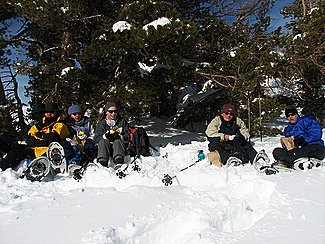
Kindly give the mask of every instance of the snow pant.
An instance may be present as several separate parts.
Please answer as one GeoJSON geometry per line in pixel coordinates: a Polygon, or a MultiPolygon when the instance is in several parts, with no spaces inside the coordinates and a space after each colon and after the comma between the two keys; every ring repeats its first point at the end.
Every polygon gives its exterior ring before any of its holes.
{"type": "Polygon", "coordinates": [[[15,168],[19,165],[21,161],[29,157],[34,158],[35,158],[35,156],[34,152],[31,148],[26,145],[22,144],[17,144],[17,145],[13,147],[10,151],[8,151],[5,157],[1,159],[0,164],[0,168],[3,170],[10,168],[14,169],[15,168]]]}
{"type": "Polygon", "coordinates": [[[210,151],[218,151],[221,158],[221,160],[224,166],[226,163],[228,158],[232,156],[240,159],[244,164],[249,162],[252,163],[257,153],[256,151],[250,143],[246,141],[242,143],[238,142],[229,141],[225,142],[215,141],[210,141],[209,146],[208,144],[209,150],[210,151]]]}
{"type": "Polygon", "coordinates": [[[300,148],[296,148],[288,151],[286,149],[282,148],[275,148],[272,153],[275,160],[277,160],[281,161],[287,165],[287,166],[292,168],[296,159],[304,157],[311,158],[317,158],[315,159],[323,160],[325,156],[325,147],[321,145],[315,144],[310,144],[300,148]]]}
{"type": "Polygon", "coordinates": [[[90,139],[86,139],[86,142],[83,148],[83,151],[86,156],[92,161],[97,157],[97,149],[94,141],[90,139]]]}
{"type": "Polygon", "coordinates": [[[116,140],[112,143],[105,139],[103,139],[99,141],[98,146],[98,152],[97,161],[104,166],[108,166],[109,158],[112,157],[114,162],[114,159],[119,156],[123,157],[124,158],[126,154],[126,146],[123,140],[119,139],[116,140]]]}

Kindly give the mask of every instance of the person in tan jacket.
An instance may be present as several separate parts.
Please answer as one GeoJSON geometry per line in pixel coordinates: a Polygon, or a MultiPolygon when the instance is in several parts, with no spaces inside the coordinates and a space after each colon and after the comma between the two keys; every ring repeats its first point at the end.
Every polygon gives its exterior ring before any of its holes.
{"type": "Polygon", "coordinates": [[[230,104],[224,104],[221,110],[221,114],[213,119],[208,126],[206,130],[206,134],[209,142],[209,150],[208,157],[211,163],[216,165],[220,167],[224,165],[228,165],[232,164],[237,165],[248,163],[248,162],[253,163],[254,159],[257,154],[257,152],[248,141],[249,139],[249,132],[245,124],[241,119],[236,116],[236,109],[234,105],[230,104]]]}

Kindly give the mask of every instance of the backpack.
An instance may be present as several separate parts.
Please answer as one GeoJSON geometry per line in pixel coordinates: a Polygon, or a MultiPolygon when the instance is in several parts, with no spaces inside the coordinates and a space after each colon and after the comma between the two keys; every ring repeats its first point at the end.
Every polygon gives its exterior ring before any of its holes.
{"type": "Polygon", "coordinates": [[[145,156],[150,156],[150,148],[149,150],[150,145],[149,138],[144,128],[140,127],[137,128],[133,127],[129,127],[129,136],[128,151],[130,155],[130,156],[134,157],[135,156],[139,157],[140,155],[145,156]]]}

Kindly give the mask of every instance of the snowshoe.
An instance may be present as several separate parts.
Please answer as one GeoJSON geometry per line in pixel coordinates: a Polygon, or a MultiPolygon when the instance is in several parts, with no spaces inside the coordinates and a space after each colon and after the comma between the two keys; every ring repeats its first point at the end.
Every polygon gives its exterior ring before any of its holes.
{"type": "Polygon", "coordinates": [[[308,158],[302,157],[304,158],[299,158],[294,161],[293,169],[294,168],[296,170],[309,170],[313,168],[313,167],[317,165],[315,164],[308,158]]]}
{"type": "Polygon", "coordinates": [[[235,166],[243,165],[242,159],[241,161],[239,158],[232,156],[228,158],[226,163],[226,167],[235,166]]]}
{"type": "Polygon", "coordinates": [[[40,181],[49,173],[51,164],[48,158],[43,156],[41,156],[31,161],[31,162],[27,168],[24,172],[22,176],[27,178],[28,180],[35,181],[40,181]]]}
{"type": "Polygon", "coordinates": [[[80,173],[80,171],[82,167],[82,166],[75,164],[70,164],[68,167],[68,172],[71,177],[75,176],[79,171],[80,173]]]}
{"type": "Polygon", "coordinates": [[[64,150],[62,146],[57,142],[52,142],[49,146],[47,150],[46,154],[51,163],[51,167],[53,170],[55,174],[60,173],[65,173],[67,170],[67,164],[66,162],[64,150]]]}
{"type": "Polygon", "coordinates": [[[129,164],[116,164],[114,167],[114,169],[116,173],[117,176],[121,179],[125,177],[126,177],[127,173],[126,175],[126,171],[128,168],[129,164]]]}
{"type": "Polygon", "coordinates": [[[271,169],[273,168],[269,158],[265,152],[264,150],[260,150],[262,151],[258,152],[254,159],[252,165],[253,163],[254,168],[259,172],[268,174],[272,174],[273,173],[270,173],[275,171],[276,174],[276,170],[271,169]]]}

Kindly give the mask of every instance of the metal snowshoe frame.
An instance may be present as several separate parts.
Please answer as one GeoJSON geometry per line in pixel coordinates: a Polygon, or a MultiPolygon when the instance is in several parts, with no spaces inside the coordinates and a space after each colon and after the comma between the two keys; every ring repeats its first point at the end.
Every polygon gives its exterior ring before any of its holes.
{"type": "Polygon", "coordinates": [[[65,153],[63,147],[57,142],[52,142],[49,146],[47,151],[46,154],[51,163],[51,167],[54,172],[54,174],[60,173],[64,173],[68,171],[67,164],[65,157],[65,153]]]}
{"type": "Polygon", "coordinates": [[[25,171],[21,177],[25,177],[29,180],[34,181],[41,181],[45,176],[49,174],[50,170],[50,162],[48,158],[44,156],[42,156],[33,160],[25,171]]]}

